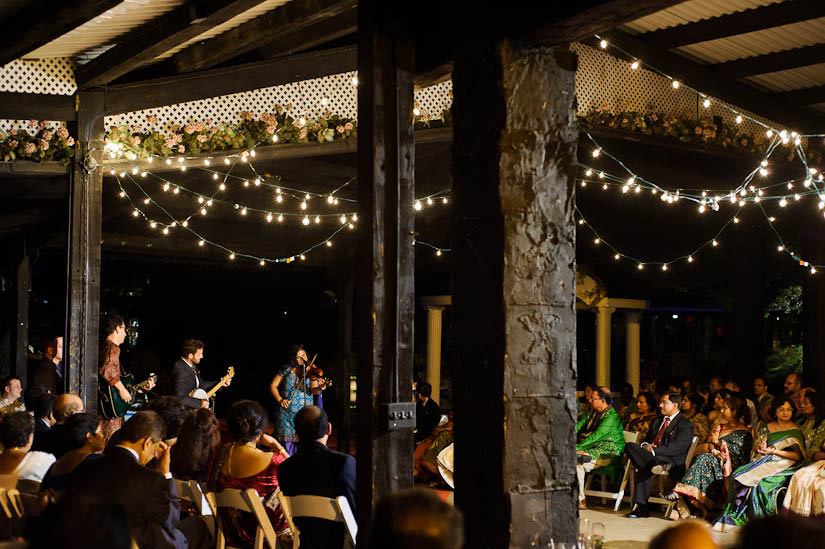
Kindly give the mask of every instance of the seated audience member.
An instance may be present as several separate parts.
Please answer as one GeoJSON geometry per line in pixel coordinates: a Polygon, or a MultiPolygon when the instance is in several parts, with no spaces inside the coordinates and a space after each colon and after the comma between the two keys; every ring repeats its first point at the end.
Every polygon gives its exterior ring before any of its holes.
{"type": "Polygon", "coordinates": [[[685,521],[661,532],[654,537],[650,542],[648,549],[719,549],[712,536],[711,530],[706,523],[698,521],[685,521]]]}
{"type": "MultiPolygon", "coordinates": [[[[179,430],[184,420],[189,414],[190,410],[182,404],[178,398],[168,395],[153,398],[144,409],[156,412],[163,420],[165,426],[163,440],[168,444],[173,445],[179,430]]],[[[118,431],[114,431],[109,438],[106,444],[106,452],[115,447],[120,443],[120,436],[118,431]]]]}
{"type": "Polygon", "coordinates": [[[779,503],[778,499],[789,483],[792,476],[801,466],[805,455],[805,447],[804,436],[793,421],[795,410],[792,399],[786,395],[774,397],[769,413],[770,422],[761,428],[751,457],[752,461],[736,469],[731,476],[726,507],[714,524],[714,529],[721,531],[735,531],[751,519],[777,513],[779,503]]]}
{"type": "Polygon", "coordinates": [[[810,390],[805,392],[801,400],[802,406],[800,418],[797,423],[800,429],[805,436],[806,440],[806,448],[810,447],[812,440],[820,436],[821,432],[825,429],[825,396],[820,396],[815,390],[810,390]]]}
{"type": "Polygon", "coordinates": [[[786,395],[790,396],[792,399],[797,412],[798,413],[801,406],[801,393],[803,380],[801,374],[793,373],[787,375],[783,385],[786,395]]]}
{"type": "Polygon", "coordinates": [[[584,390],[582,397],[579,398],[577,402],[577,419],[581,419],[589,410],[589,400],[592,392],[596,387],[592,385],[587,385],[584,390]]]}
{"type": "Polygon", "coordinates": [[[678,483],[667,499],[679,500],[675,511],[679,518],[688,518],[697,513],[703,518],[713,504],[721,501],[727,481],[733,470],[738,468],[749,460],[753,439],[748,424],[750,423],[749,410],[744,399],[738,395],[732,395],[726,399],[721,410],[721,421],[716,424],[707,441],[697,447],[696,454],[682,481],[678,483]]]}
{"type": "MultiPolygon", "coordinates": [[[[746,397],[742,392],[742,390],[738,382],[734,379],[730,379],[725,383],[724,387],[733,393],[742,395],[744,399],[746,397]]],[[[750,417],[755,419],[757,416],[757,409],[754,402],[750,399],[746,398],[746,402],[750,412],[750,417]]]]}
{"type": "Polygon", "coordinates": [[[723,388],[723,382],[722,378],[718,377],[714,377],[709,380],[708,387],[710,393],[714,393],[718,391],[723,388]]]}
{"type": "Polygon", "coordinates": [[[0,424],[0,442],[3,448],[0,458],[0,474],[16,474],[20,480],[29,480],[41,482],[48,469],[56,461],[53,455],[37,451],[30,451],[33,441],[35,422],[33,416],[26,412],[11,412],[4,415],[0,424]]]}
{"type": "Polygon", "coordinates": [[[681,393],[683,397],[693,392],[693,384],[692,380],[688,379],[683,379],[681,385],[681,393]]]}
{"type": "MultiPolygon", "coordinates": [[[[328,449],[326,443],[332,430],[325,411],[315,406],[307,406],[300,410],[295,418],[295,427],[299,442],[298,451],[280,466],[279,475],[282,491],[286,496],[312,495],[334,498],[344,495],[355,515],[355,460],[352,456],[328,449]]],[[[293,521],[300,532],[301,549],[342,548],[345,537],[345,530],[343,524],[320,519],[296,517],[293,521]]]]}
{"type": "MultiPolygon", "coordinates": [[[[783,507],[789,512],[796,515],[821,517],[825,515],[825,479],[824,475],[825,465],[825,421],[820,421],[817,426],[806,435],[806,453],[809,465],[794,473],[784,498],[783,507]]],[[[823,406],[823,400],[814,393],[809,392],[803,401],[813,398],[816,402],[812,406],[817,410],[815,415],[820,415],[819,411],[823,406]]]]}
{"type": "Polygon", "coordinates": [[[62,365],[63,337],[52,336],[47,338],[43,341],[42,360],[35,364],[33,368],[27,393],[27,399],[33,399],[44,393],[55,395],[59,394],[63,389],[62,365]]]}
{"type": "Polygon", "coordinates": [[[428,482],[433,481],[437,483],[440,481],[441,477],[438,467],[437,457],[444,449],[453,443],[453,413],[451,410],[448,415],[448,420],[445,425],[439,426],[434,430],[432,435],[420,443],[414,454],[414,478],[421,481],[428,482]]]}
{"type": "Polygon", "coordinates": [[[624,447],[623,427],[616,411],[611,404],[610,395],[600,387],[591,393],[590,405],[591,411],[577,423],[577,453],[591,457],[591,461],[576,465],[577,478],[579,489],[579,509],[586,508],[584,488],[585,474],[594,469],[609,465],[622,454],[624,447]]]}
{"type": "Polygon", "coordinates": [[[23,389],[21,379],[16,376],[11,376],[3,379],[1,384],[2,390],[0,393],[0,415],[15,412],[21,412],[26,410],[25,406],[21,399],[23,389]]]}
{"type": "Polygon", "coordinates": [[[614,406],[617,411],[624,424],[628,415],[636,410],[633,385],[625,382],[620,392],[620,399],[618,403],[614,403],[614,406]]]}
{"type": "Polygon", "coordinates": [[[704,405],[698,410],[706,416],[707,416],[712,408],[713,404],[710,398],[711,394],[708,384],[704,383],[701,383],[696,386],[696,391],[704,400],[704,405]]]}
{"type": "Polygon", "coordinates": [[[658,402],[658,398],[655,394],[646,391],[641,393],[637,396],[636,403],[636,407],[637,411],[629,415],[624,430],[638,433],[643,436],[647,433],[652,422],[657,418],[656,407],[658,402]]]}
{"type": "Polygon", "coordinates": [[[110,504],[100,501],[86,501],[71,497],[66,497],[54,504],[47,506],[41,515],[30,523],[27,537],[30,541],[29,549],[88,549],[95,548],[118,549],[134,549],[130,533],[130,524],[123,506],[110,504]]]}
{"type": "Polygon", "coordinates": [[[170,548],[185,549],[188,543],[179,528],[180,509],[175,484],[170,471],[170,448],[163,440],[165,429],[162,418],[153,411],[139,411],[121,427],[121,444],[99,459],[84,462],[75,469],[66,498],[87,505],[100,504],[121,506],[125,511],[131,535],[138,548],[170,548]],[[154,458],[156,462],[156,471],[143,466],[154,458]]]}
{"type": "Polygon", "coordinates": [[[797,549],[821,549],[825,535],[825,524],[820,520],[814,520],[800,517],[786,516],[779,515],[763,517],[750,521],[742,530],[738,542],[735,546],[736,549],[776,549],[782,547],[797,549]]]}
{"type": "Polygon", "coordinates": [[[662,415],[653,422],[642,444],[631,443],[626,445],[626,454],[635,468],[635,490],[633,494],[632,501],[635,506],[626,516],[630,518],[643,518],[649,516],[647,504],[651,489],[652,475],[669,470],[670,476],[676,480],[684,473],[683,465],[693,438],[693,424],[680,413],[681,393],[664,393],[659,402],[659,408],[662,415]]]}
{"type": "MultiPolygon", "coordinates": [[[[257,402],[245,399],[232,404],[227,415],[227,426],[234,442],[223,444],[218,450],[207,478],[208,490],[218,492],[226,488],[242,490],[255,489],[261,498],[268,503],[278,489],[281,473],[279,469],[288,455],[279,442],[265,433],[268,425],[266,410],[257,402]],[[263,451],[257,448],[258,445],[269,447],[272,451],[263,451]]],[[[220,509],[221,520],[234,526],[234,530],[226,531],[227,545],[241,547],[251,546],[255,539],[257,524],[255,517],[249,513],[238,513],[231,509],[220,509]]],[[[264,504],[276,534],[283,531],[289,526],[280,508],[264,504]]]]}
{"type": "Polygon", "coordinates": [[[220,431],[218,421],[213,412],[207,408],[202,408],[194,411],[184,420],[177,437],[177,442],[173,447],[171,453],[171,470],[175,478],[182,480],[195,480],[201,484],[205,483],[210,463],[215,451],[220,444],[220,431]]]}
{"type": "Polygon", "coordinates": [[[36,437],[32,450],[40,451],[52,454],[57,458],[61,457],[66,450],[63,429],[63,425],[68,418],[75,414],[84,412],[84,406],[82,401],[77,395],[67,394],[58,395],[54,400],[53,411],[55,423],[50,430],[36,437]]]}
{"type": "Polygon", "coordinates": [[[33,402],[32,409],[35,419],[35,442],[38,436],[50,430],[56,422],[54,415],[54,395],[49,393],[44,393],[37,396],[33,402]]]}
{"type": "MultiPolygon", "coordinates": [[[[756,398],[755,403],[760,421],[767,410],[773,397],[768,391],[768,386],[764,377],[755,377],[753,384],[753,391],[756,398]]],[[[754,422],[756,422],[757,418],[754,418],[754,422]]]]}
{"type": "Polygon", "coordinates": [[[712,426],[719,420],[721,416],[720,412],[725,400],[732,394],[729,390],[723,388],[711,394],[712,405],[713,403],[712,410],[707,415],[708,418],[712,426]]]}
{"type": "Polygon", "coordinates": [[[99,419],[94,415],[83,413],[71,415],[63,425],[67,451],[53,464],[46,474],[41,484],[41,491],[50,490],[58,495],[63,494],[71,483],[72,474],[79,465],[87,461],[100,458],[100,453],[104,446],[104,439],[99,419]]]}
{"type": "Polygon", "coordinates": [[[710,422],[705,414],[700,412],[704,404],[704,398],[697,393],[693,392],[683,396],[681,412],[689,420],[694,424],[694,435],[698,437],[697,440],[703,442],[707,439],[710,429],[710,422]]]}
{"type": "Polygon", "coordinates": [[[437,495],[425,490],[412,490],[391,494],[381,499],[376,508],[369,547],[400,549],[461,549],[464,543],[463,532],[463,518],[460,511],[439,499],[437,495]]]}
{"type": "Polygon", "coordinates": [[[431,399],[432,388],[431,384],[424,382],[419,382],[416,387],[416,423],[415,442],[419,442],[424,439],[430,436],[441,420],[441,412],[438,404],[431,399]]]}

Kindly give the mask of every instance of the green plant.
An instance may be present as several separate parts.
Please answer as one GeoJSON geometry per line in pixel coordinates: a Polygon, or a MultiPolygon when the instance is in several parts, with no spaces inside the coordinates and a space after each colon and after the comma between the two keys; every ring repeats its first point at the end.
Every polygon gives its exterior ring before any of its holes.
{"type": "Polygon", "coordinates": [[[794,373],[801,373],[802,369],[803,355],[803,350],[802,345],[790,345],[773,348],[765,360],[765,376],[771,379],[782,379],[789,374],[794,373]]]}

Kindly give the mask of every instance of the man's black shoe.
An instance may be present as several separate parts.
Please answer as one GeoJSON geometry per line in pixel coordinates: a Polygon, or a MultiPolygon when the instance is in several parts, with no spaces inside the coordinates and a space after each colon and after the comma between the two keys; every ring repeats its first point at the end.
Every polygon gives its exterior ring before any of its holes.
{"type": "Polygon", "coordinates": [[[642,505],[636,505],[636,507],[629,513],[624,516],[627,518],[649,518],[650,514],[646,506],[642,505]]]}

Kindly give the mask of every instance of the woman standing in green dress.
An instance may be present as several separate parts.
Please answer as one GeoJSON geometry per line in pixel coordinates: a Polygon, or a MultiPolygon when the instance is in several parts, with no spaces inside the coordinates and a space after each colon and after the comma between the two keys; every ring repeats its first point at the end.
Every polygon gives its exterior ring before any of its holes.
{"type": "Polygon", "coordinates": [[[762,428],[752,456],[753,461],[737,469],[733,474],[730,484],[727,505],[722,514],[713,525],[715,530],[724,532],[735,531],[751,519],[776,514],[786,488],[793,474],[800,468],[805,457],[805,438],[793,421],[795,407],[791,398],[785,394],[774,398],[768,413],[770,422],[762,428]]]}
{"type": "Polygon", "coordinates": [[[749,428],[750,414],[746,400],[740,396],[732,395],[725,399],[720,412],[721,420],[714,428],[703,448],[704,452],[696,456],[681,482],[676,485],[672,494],[668,495],[667,499],[678,500],[675,513],[671,518],[688,518],[692,515],[697,514],[704,517],[709,506],[723,498],[727,479],[735,469],[743,465],[750,455],[753,439],[749,428]]]}

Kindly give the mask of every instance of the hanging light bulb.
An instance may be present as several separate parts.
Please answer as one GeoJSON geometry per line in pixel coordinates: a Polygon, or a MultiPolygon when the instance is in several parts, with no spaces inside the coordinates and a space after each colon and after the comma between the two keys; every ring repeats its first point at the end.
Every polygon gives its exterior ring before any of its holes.
{"type": "Polygon", "coordinates": [[[200,245],[201,247],[205,245],[205,240],[201,239],[198,243],[199,247],[200,245]]]}
{"type": "Polygon", "coordinates": [[[283,215],[281,214],[280,213],[277,219],[277,220],[279,223],[283,222],[283,215]]]}
{"type": "Polygon", "coordinates": [[[420,211],[422,209],[422,205],[420,201],[416,201],[414,204],[414,208],[416,211],[420,211]]]}
{"type": "Polygon", "coordinates": [[[306,226],[307,225],[309,225],[310,221],[308,216],[305,216],[302,221],[302,224],[306,226]]]}
{"type": "Polygon", "coordinates": [[[631,64],[631,68],[632,70],[636,70],[639,68],[640,64],[639,60],[634,60],[631,64]]]}
{"type": "Polygon", "coordinates": [[[604,39],[601,39],[599,43],[600,48],[602,49],[606,49],[608,46],[608,41],[604,39]]]}

